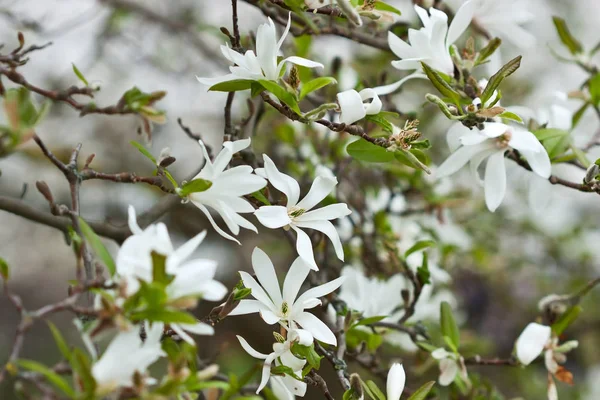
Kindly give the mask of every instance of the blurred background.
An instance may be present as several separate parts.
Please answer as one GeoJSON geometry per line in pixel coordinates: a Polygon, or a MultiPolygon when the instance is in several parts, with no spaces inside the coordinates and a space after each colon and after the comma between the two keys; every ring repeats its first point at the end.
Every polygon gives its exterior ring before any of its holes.
{"type": "MultiPolygon", "coordinates": [[[[223,139],[223,109],[227,94],[207,92],[194,76],[218,76],[228,68],[217,47],[226,41],[218,27],[231,25],[229,0],[0,0],[0,41],[8,50],[17,46],[17,32],[22,31],[28,44],[54,43],[47,49],[32,53],[30,62],[20,70],[28,80],[43,88],[64,88],[79,84],[70,64],[75,64],[91,83],[102,87],[95,100],[98,105],[115,104],[124,92],[135,85],[144,91],[166,90],[169,94],[157,105],[167,113],[167,123],[155,126],[151,141],[137,133],[141,122],[135,117],[90,115],[80,118],[75,110],[57,103],[37,132],[54,153],[65,159],[77,143],[83,143],[82,159],[95,152],[94,169],[105,172],[129,171],[148,176],[154,167],[128,144],[132,139],[147,143],[155,156],[166,146],[178,161],[169,169],[181,181],[203,163],[200,148],[178,127],[177,118],[218,150],[223,139]]],[[[440,236],[449,243],[465,236],[460,256],[439,263],[453,277],[448,287],[454,295],[467,338],[472,338],[472,350],[486,357],[508,357],[518,333],[537,315],[537,300],[550,293],[570,293],[600,274],[598,215],[600,206],[597,196],[557,186],[544,187],[544,207],[531,208],[528,203],[530,176],[514,165],[508,165],[509,187],[506,201],[494,215],[483,206],[483,193],[464,171],[451,182],[472,193],[475,200],[452,210],[447,217],[459,227],[440,236]]],[[[549,49],[562,50],[550,16],[559,15],[566,19],[574,35],[589,49],[597,44],[600,4],[597,0],[532,0],[520,2],[534,17],[522,26],[536,38],[535,45],[523,49],[508,42],[502,46],[501,61],[523,54],[522,67],[504,87],[502,105],[524,105],[536,110],[554,103],[557,93],[575,91],[587,76],[575,66],[557,61],[549,49]]],[[[61,232],[0,210],[0,254],[12,268],[11,289],[22,297],[26,308],[33,309],[66,297],[66,280],[74,278],[74,257],[61,232]]],[[[181,243],[204,228],[210,232],[197,254],[219,261],[218,278],[230,288],[238,281],[237,270],[250,270],[250,252],[259,242],[283,274],[295,256],[272,231],[260,230],[260,236],[244,232],[241,247],[218,236],[200,211],[189,205],[180,205],[164,218],[172,236],[181,243]]],[[[42,211],[48,205],[35,188],[35,180],[46,180],[58,202],[68,202],[68,186],[62,174],[47,161],[33,143],[27,143],[10,156],[0,159],[0,196],[20,197],[42,211]]],[[[585,299],[583,316],[566,334],[568,339],[578,339],[581,347],[569,355],[568,367],[576,376],[573,388],[560,385],[561,398],[594,400],[600,398],[600,313],[596,307],[600,294],[594,292],[585,299]]],[[[163,194],[146,186],[89,181],[81,189],[82,215],[89,220],[125,224],[127,205],[132,203],[139,213],[149,209],[163,194]]],[[[217,335],[201,339],[199,349],[202,357],[219,360],[225,372],[242,372],[254,362],[239,349],[234,334],[242,334],[257,350],[266,351],[272,340],[269,328],[257,316],[228,318],[217,329],[217,335]]],[[[396,107],[404,112],[416,112],[424,135],[434,143],[434,162],[441,163],[448,153],[444,135],[450,124],[429,106],[423,112],[424,94],[433,90],[422,82],[411,82],[393,99],[396,107]]],[[[342,38],[322,37],[314,39],[311,58],[330,67],[335,57],[341,59],[345,70],[339,90],[355,87],[364,60],[379,52],[342,38]]],[[[470,369],[495,383],[506,398],[544,398],[546,381],[543,368],[478,367],[470,369]]],[[[60,358],[46,325],[39,323],[29,332],[22,356],[53,364],[60,358]]],[[[0,364],[7,358],[19,316],[4,296],[0,296],[0,364]]],[[[240,28],[244,36],[266,20],[260,10],[240,0],[240,28]]],[[[597,117],[589,109],[574,133],[575,144],[585,145],[599,127],[597,117]]],[[[439,234],[449,225],[428,216],[399,218],[396,222],[400,228],[430,221],[439,234]]],[[[52,319],[73,343],[78,343],[78,334],[66,312],[52,319]]],[[[420,27],[409,1],[388,0],[403,12],[401,21],[420,27]]],[[[584,172],[574,167],[556,167],[554,173],[579,183],[584,172]]],[[[389,355],[408,364],[419,361],[412,353],[389,349],[389,355]]],[[[245,96],[235,96],[234,115],[241,119],[246,113],[245,96]]],[[[324,374],[337,397],[341,395],[329,364],[324,374]]],[[[13,399],[9,385],[0,386],[0,399],[13,399]]],[[[203,302],[196,313],[202,317],[215,305],[203,302]]],[[[270,136],[270,125],[262,124],[257,135],[270,136]]],[[[438,371],[434,366],[423,373],[434,380],[438,371]]],[[[563,105],[575,112],[578,103],[565,100],[563,105]]],[[[322,395],[311,388],[307,398],[318,398],[322,395]]],[[[105,241],[112,253],[119,248],[114,242],[105,241]]],[[[592,148],[588,157],[594,161],[600,154],[592,148]]],[[[362,371],[359,366],[351,365],[350,370],[362,371]]]]}

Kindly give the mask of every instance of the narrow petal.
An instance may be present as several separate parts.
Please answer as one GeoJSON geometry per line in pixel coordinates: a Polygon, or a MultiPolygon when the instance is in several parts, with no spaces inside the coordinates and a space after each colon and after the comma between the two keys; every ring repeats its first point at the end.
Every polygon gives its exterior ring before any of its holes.
{"type": "Polygon", "coordinates": [[[261,206],[254,214],[261,224],[266,227],[271,229],[275,229],[283,227],[290,224],[291,220],[288,214],[287,208],[282,206],[261,206]]]}
{"type": "Polygon", "coordinates": [[[550,339],[551,335],[551,327],[535,323],[529,323],[516,341],[516,355],[519,361],[524,365],[528,365],[538,357],[543,351],[545,346],[550,339]]]}
{"type": "MultiPolygon", "coordinates": [[[[285,39],[288,34],[291,27],[291,12],[289,12],[288,15],[288,20],[286,26],[282,35],[276,45],[277,53],[280,50],[283,43],[285,39]]],[[[270,18],[269,21],[271,21],[270,18]]]]}
{"type": "Polygon", "coordinates": [[[423,79],[427,79],[426,75],[416,72],[407,76],[392,84],[381,86],[374,88],[375,92],[380,96],[389,94],[394,92],[400,88],[403,84],[409,80],[417,78],[423,79]]]}
{"type": "Polygon", "coordinates": [[[401,59],[414,58],[416,53],[414,49],[407,43],[396,35],[390,31],[388,31],[388,42],[389,46],[393,53],[401,59]]]}
{"type": "Polygon", "coordinates": [[[336,203],[314,210],[305,213],[300,216],[295,218],[296,221],[301,222],[317,221],[338,219],[351,214],[351,211],[345,203],[336,203]]]}
{"type": "Polygon", "coordinates": [[[260,309],[259,313],[261,317],[268,325],[272,325],[277,323],[280,321],[280,317],[271,311],[266,309],[260,309]]]}
{"type": "Polygon", "coordinates": [[[299,255],[306,264],[313,270],[318,271],[319,269],[314,258],[314,254],[311,241],[308,235],[302,230],[291,224],[291,228],[295,231],[297,235],[296,248],[299,255]]]}
{"type": "Polygon", "coordinates": [[[437,178],[445,177],[453,174],[459,170],[470,161],[473,156],[484,149],[484,144],[479,144],[481,145],[465,146],[460,148],[454,152],[438,167],[437,172],[437,178]]]}
{"type": "Polygon", "coordinates": [[[272,160],[268,156],[263,154],[264,164],[264,169],[268,180],[275,188],[285,194],[287,198],[287,206],[290,207],[294,206],[298,201],[300,193],[300,189],[297,181],[291,177],[279,171],[272,160]]]}
{"type": "Polygon", "coordinates": [[[309,274],[310,268],[299,256],[293,262],[285,278],[283,286],[283,300],[289,304],[287,305],[292,305],[294,302],[302,285],[309,274]]]}
{"type": "Polygon", "coordinates": [[[177,324],[170,324],[171,329],[183,340],[187,342],[189,344],[195,347],[197,345],[196,344],[192,337],[185,332],[182,327],[177,324]]]}
{"type": "Polygon", "coordinates": [[[464,135],[459,138],[460,143],[465,146],[470,146],[478,144],[483,142],[488,139],[488,137],[477,132],[469,132],[468,134],[464,135]]]}
{"type": "Polygon", "coordinates": [[[299,220],[296,224],[297,227],[304,228],[308,228],[316,230],[321,232],[327,236],[333,245],[336,255],[341,261],[344,261],[344,253],[342,244],[339,235],[337,231],[331,222],[327,221],[318,221],[300,222],[299,220]]]}
{"type": "Polygon", "coordinates": [[[306,346],[310,346],[313,342],[313,338],[312,334],[308,331],[303,329],[292,329],[288,332],[288,336],[289,340],[293,342],[297,342],[302,345],[306,346]]]}
{"type": "Polygon", "coordinates": [[[507,125],[502,123],[491,122],[484,123],[484,131],[479,131],[490,138],[495,138],[500,136],[506,133],[511,131],[511,128],[507,125]]]}
{"type": "Polygon", "coordinates": [[[386,388],[387,396],[387,400],[400,400],[400,397],[404,389],[406,380],[406,375],[402,364],[394,363],[391,367],[388,373],[387,377],[386,388]]]}
{"type": "Polygon", "coordinates": [[[471,130],[463,125],[459,122],[454,122],[448,131],[446,139],[451,152],[455,152],[461,145],[461,142],[460,138],[471,133],[471,130]]]}
{"type": "Polygon", "coordinates": [[[131,205],[129,205],[128,210],[128,225],[131,232],[135,235],[141,234],[143,231],[139,226],[137,222],[136,213],[134,207],[131,205]]]}
{"type": "Polygon", "coordinates": [[[337,342],[335,335],[327,325],[312,314],[304,312],[296,316],[295,321],[303,328],[308,331],[312,334],[314,338],[322,342],[336,346],[337,342]]]}
{"type": "Polygon", "coordinates": [[[196,324],[178,324],[180,327],[189,332],[193,333],[197,335],[213,335],[214,333],[214,328],[206,323],[199,322],[196,324]]]}
{"type": "Polygon", "coordinates": [[[549,158],[548,154],[543,146],[541,146],[541,150],[537,152],[521,151],[522,155],[526,158],[530,166],[535,173],[541,177],[547,179],[551,176],[551,162],[549,158]]]}
{"type": "Polygon", "coordinates": [[[283,382],[282,377],[275,376],[271,376],[270,381],[271,389],[277,400],[295,400],[295,395],[290,392],[283,382]]]}
{"type": "Polygon", "coordinates": [[[489,157],[486,166],[484,182],[485,197],[486,205],[490,211],[494,212],[501,203],[505,195],[506,189],[506,176],[504,156],[504,151],[499,151],[489,157]]]}
{"type": "Polygon", "coordinates": [[[307,300],[315,298],[319,298],[329,294],[333,292],[339,288],[343,283],[345,279],[345,276],[341,276],[336,279],[321,285],[315,287],[308,290],[301,295],[294,303],[294,305],[301,304],[307,300]]]}
{"type": "Polygon", "coordinates": [[[228,74],[223,76],[210,78],[204,78],[196,76],[197,80],[202,84],[208,87],[209,88],[219,83],[240,79],[240,77],[233,74],[228,74]]]}
{"type": "MultiPolygon", "coordinates": [[[[207,232],[204,230],[188,241],[181,246],[170,255],[167,260],[167,269],[176,267],[190,256],[202,242],[206,236],[207,232]]],[[[170,272],[173,273],[173,271],[170,272]]]]}
{"type": "Polygon", "coordinates": [[[279,308],[282,303],[282,299],[281,290],[274,266],[267,254],[256,246],[252,254],[252,265],[258,280],[269,296],[275,305],[279,308]]]}
{"type": "Polygon", "coordinates": [[[256,281],[251,275],[243,271],[238,271],[246,288],[250,288],[252,290],[251,295],[270,309],[271,310],[276,312],[277,308],[264,290],[256,281]]]}
{"type": "Polygon", "coordinates": [[[236,335],[236,336],[242,347],[249,355],[255,358],[260,359],[267,359],[268,355],[259,352],[252,348],[244,338],[238,335],[236,335]]]}
{"type": "Polygon", "coordinates": [[[524,129],[513,129],[511,137],[508,144],[515,149],[520,151],[524,151],[537,152],[544,148],[543,147],[537,138],[530,132],[524,129]]]}
{"type": "Polygon", "coordinates": [[[281,64],[286,63],[288,62],[297,65],[310,68],[324,68],[323,64],[301,57],[295,56],[291,56],[284,59],[279,63],[281,64]]]}
{"type": "Polygon", "coordinates": [[[257,300],[242,299],[240,302],[228,315],[232,316],[239,315],[243,315],[257,313],[262,309],[267,307],[257,300]]]}
{"type": "Polygon", "coordinates": [[[221,229],[216,223],[212,217],[209,211],[202,203],[192,200],[190,201],[203,212],[215,230],[223,237],[227,239],[235,242],[239,244],[241,244],[238,240],[221,229]]]}
{"type": "Polygon", "coordinates": [[[262,372],[261,381],[257,390],[256,393],[257,395],[265,387],[271,375],[270,372],[272,363],[276,357],[276,353],[271,353],[265,360],[264,364],[263,365],[262,372]]]}
{"type": "Polygon", "coordinates": [[[464,32],[470,24],[474,14],[477,5],[477,1],[468,1],[463,3],[456,13],[451,23],[447,34],[446,43],[447,47],[451,46],[464,32]]]}
{"type": "Polygon", "coordinates": [[[308,193],[296,206],[298,208],[307,211],[311,209],[328,196],[327,195],[333,191],[338,182],[337,179],[333,179],[326,177],[321,176],[317,176],[312,185],[308,193]]]}

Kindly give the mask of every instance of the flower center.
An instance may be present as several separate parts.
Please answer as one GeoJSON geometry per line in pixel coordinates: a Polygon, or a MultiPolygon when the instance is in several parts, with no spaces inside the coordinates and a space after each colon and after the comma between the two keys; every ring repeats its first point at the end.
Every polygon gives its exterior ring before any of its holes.
{"type": "Polygon", "coordinates": [[[292,207],[288,212],[289,217],[293,220],[298,217],[302,215],[307,211],[303,209],[296,207],[292,207]]]}
{"type": "Polygon", "coordinates": [[[281,308],[281,310],[283,317],[287,317],[287,314],[289,310],[289,306],[288,306],[287,302],[283,302],[281,308]]]}
{"type": "Polygon", "coordinates": [[[497,147],[501,148],[505,148],[509,147],[509,143],[512,137],[512,133],[508,131],[505,132],[505,133],[496,138],[496,143],[497,147]]]}

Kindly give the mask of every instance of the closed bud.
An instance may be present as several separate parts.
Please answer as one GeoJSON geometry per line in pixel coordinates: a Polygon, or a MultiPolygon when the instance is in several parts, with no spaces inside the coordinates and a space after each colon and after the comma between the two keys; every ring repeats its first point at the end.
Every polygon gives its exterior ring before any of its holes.
{"type": "Polygon", "coordinates": [[[359,400],[364,398],[364,395],[362,385],[362,381],[359,375],[355,373],[354,373],[350,375],[350,386],[353,393],[353,397],[351,398],[359,400]]]}
{"type": "Polygon", "coordinates": [[[600,167],[596,164],[592,164],[587,170],[584,180],[585,183],[588,184],[594,181],[599,173],[600,171],[600,167]]]}
{"type": "Polygon", "coordinates": [[[288,77],[287,82],[293,89],[298,89],[298,86],[299,88],[301,82],[300,81],[299,73],[298,69],[296,65],[293,65],[293,66],[290,70],[288,77]]]}

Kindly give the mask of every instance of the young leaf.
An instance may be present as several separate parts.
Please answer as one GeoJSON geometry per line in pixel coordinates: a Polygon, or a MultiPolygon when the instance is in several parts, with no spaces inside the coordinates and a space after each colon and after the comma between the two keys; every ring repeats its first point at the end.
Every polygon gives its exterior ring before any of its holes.
{"type": "Polygon", "coordinates": [[[484,105],[492,96],[494,92],[505,78],[506,78],[515,72],[520,66],[522,56],[518,56],[507,63],[497,72],[490,78],[480,98],[484,105]]]}
{"type": "Polygon", "coordinates": [[[131,314],[130,319],[133,321],[139,321],[146,320],[152,322],[176,323],[189,324],[195,324],[198,322],[194,316],[186,312],[174,310],[170,310],[164,309],[162,310],[150,309],[137,312],[131,314]]]}
{"type": "Polygon", "coordinates": [[[382,147],[371,143],[363,139],[360,139],[349,144],[346,148],[347,152],[354,158],[361,161],[379,163],[384,163],[392,161],[394,158],[394,153],[388,151],[382,147]]]}
{"type": "Polygon", "coordinates": [[[417,149],[405,150],[400,148],[394,153],[394,157],[400,162],[412,168],[419,169],[424,171],[428,174],[431,174],[431,170],[425,165],[426,159],[425,153],[417,149]],[[421,160],[417,157],[421,155],[421,160]]]}
{"type": "Polygon", "coordinates": [[[369,380],[363,383],[363,387],[372,399],[377,400],[386,400],[386,397],[376,384],[371,380],[369,380]]]}
{"type": "Polygon", "coordinates": [[[563,314],[552,326],[552,331],[558,336],[562,334],[566,328],[567,328],[576,320],[579,315],[583,310],[581,306],[576,305],[563,314]]]}
{"type": "Polygon", "coordinates": [[[181,197],[185,197],[192,193],[201,192],[208,190],[212,186],[212,182],[210,181],[198,178],[186,183],[186,184],[181,186],[180,190],[178,193],[181,197]]]}
{"type": "Polygon", "coordinates": [[[375,2],[374,7],[375,10],[390,12],[398,15],[402,15],[400,10],[399,10],[391,5],[383,2],[379,0],[380,1],[375,2]]]}
{"type": "Polygon", "coordinates": [[[65,360],[70,361],[71,359],[71,351],[69,347],[61,333],[55,325],[52,322],[48,321],[47,322],[58,348],[63,356],[65,360]]]}
{"type": "Polygon", "coordinates": [[[389,133],[393,133],[393,125],[386,119],[384,114],[382,113],[378,113],[380,114],[372,115],[366,115],[365,120],[372,122],[373,122],[379,126],[385,131],[389,133]]]}
{"type": "Polygon", "coordinates": [[[208,91],[232,92],[250,89],[252,84],[255,81],[249,80],[232,80],[229,81],[218,83],[210,87],[208,91]]]}
{"type": "Polygon", "coordinates": [[[300,101],[307,95],[328,85],[337,83],[336,79],[332,77],[318,77],[302,85],[299,97],[300,101]]]}
{"type": "Polygon", "coordinates": [[[600,105],[600,73],[598,73],[591,78],[588,83],[591,99],[592,104],[596,106],[600,105]]]}
{"type": "Polygon", "coordinates": [[[513,120],[514,121],[523,124],[523,119],[522,121],[521,117],[516,114],[509,111],[505,111],[498,115],[498,117],[505,119],[513,120]]]}
{"type": "Polygon", "coordinates": [[[502,43],[501,39],[496,37],[489,41],[487,45],[482,49],[480,51],[474,65],[476,66],[481,64],[487,60],[490,56],[494,54],[501,44],[502,43]]]}
{"type": "Polygon", "coordinates": [[[116,266],[114,261],[110,254],[100,239],[88,224],[79,216],[79,222],[82,233],[88,243],[92,248],[97,256],[103,263],[107,268],[111,276],[116,272],[116,266]]]}
{"type": "Polygon", "coordinates": [[[440,93],[444,96],[449,98],[456,104],[458,104],[460,100],[460,94],[447,83],[441,76],[438,72],[425,63],[421,62],[424,71],[428,78],[440,93]]]}
{"type": "Polygon", "coordinates": [[[370,325],[380,321],[386,318],[386,316],[374,316],[372,317],[364,318],[355,323],[352,327],[352,328],[357,326],[366,325],[370,325]]]}
{"type": "Polygon", "coordinates": [[[156,159],[143,145],[138,142],[134,141],[130,141],[130,144],[135,147],[147,158],[152,161],[154,165],[158,164],[156,159]]]}
{"type": "Polygon", "coordinates": [[[79,79],[79,80],[83,82],[85,86],[89,86],[89,84],[87,80],[81,72],[76,66],[73,62],[72,65],[72,67],[75,74],[79,79]]]}
{"type": "Polygon", "coordinates": [[[84,393],[85,394],[84,399],[89,399],[94,398],[94,393],[96,389],[97,384],[93,376],[91,371],[92,367],[90,360],[86,354],[78,348],[75,348],[73,351],[72,363],[73,367],[79,378],[79,380],[82,384],[84,393]]]}
{"type": "Polygon", "coordinates": [[[422,386],[409,397],[408,400],[423,400],[427,398],[427,396],[435,384],[435,381],[432,381],[428,382],[422,386]]]}
{"type": "Polygon", "coordinates": [[[441,303],[441,326],[442,334],[450,339],[457,349],[460,344],[460,333],[457,325],[453,315],[451,307],[449,303],[445,301],[441,303]]]}
{"type": "Polygon", "coordinates": [[[571,129],[574,129],[578,124],[588,107],[589,107],[590,103],[586,102],[573,114],[572,120],[571,129]]]}
{"type": "Polygon", "coordinates": [[[569,30],[566,23],[564,19],[554,16],[553,21],[561,41],[569,50],[571,54],[576,55],[583,52],[583,48],[580,42],[576,39],[573,36],[569,30]]]}
{"type": "Polygon", "coordinates": [[[10,275],[10,270],[8,264],[4,259],[0,257],[0,276],[6,281],[9,279],[10,275]]]}
{"type": "Polygon", "coordinates": [[[275,82],[266,80],[259,80],[259,82],[265,89],[271,93],[292,110],[298,114],[303,115],[301,111],[294,96],[275,82]]]}
{"type": "Polygon", "coordinates": [[[22,368],[35,372],[39,373],[45,377],[51,384],[61,391],[70,398],[75,398],[76,394],[74,390],[65,379],[49,368],[42,364],[36,361],[22,359],[17,361],[17,364],[22,368]]]}
{"type": "Polygon", "coordinates": [[[427,253],[424,253],[423,256],[422,264],[417,269],[417,277],[421,285],[423,286],[427,284],[431,283],[430,276],[431,278],[431,274],[428,267],[428,257],[427,253]]]}
{"type": "Polygon", "coordinates": [[[435,241],[431,240],[423,240],[416,243],[405,252],[404,257],[407,258],[413,253],[432,247],[436,245],[435,241]]]}

